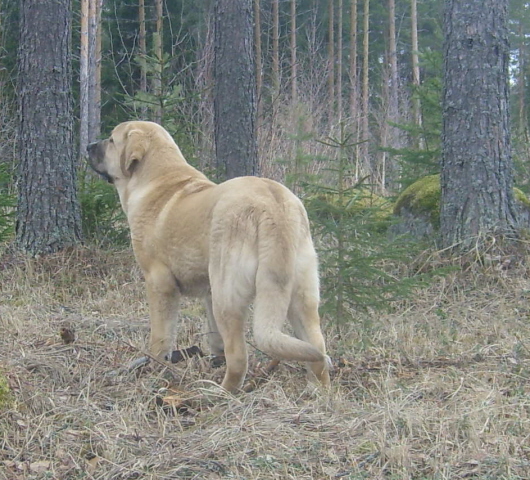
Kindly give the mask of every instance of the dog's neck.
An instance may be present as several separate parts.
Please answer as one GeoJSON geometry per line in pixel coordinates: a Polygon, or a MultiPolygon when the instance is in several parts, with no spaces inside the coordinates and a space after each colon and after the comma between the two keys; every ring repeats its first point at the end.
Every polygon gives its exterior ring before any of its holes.
{"type": "Polygon", "coordinates": [[[170,197],[180,190],[183,196],[188,195],[216,185],[203,174],[183,160],[182,162],[177,162],[163,165],[156,168],[149,167],[142,171],[144,165],[140,164],[137,168],[132,177],[126,182],[116,182],[116,186],[120,198],[120,202],[125,213],[130,220],[137,212],[137,205],[140,205],[146,196],[157,197],[158,190],[165,196],[170,197]],[[171,195],[168,195],[167,185],[172,185],[170,191],[171,195]],[[166,186],[164,189],[159,189],[160,184],[166,186]]]}

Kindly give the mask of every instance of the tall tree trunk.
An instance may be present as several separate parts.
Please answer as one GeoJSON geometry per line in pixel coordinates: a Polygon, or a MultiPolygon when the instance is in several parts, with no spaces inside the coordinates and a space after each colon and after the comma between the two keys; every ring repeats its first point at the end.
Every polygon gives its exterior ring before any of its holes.
{"type": "Polygon", "coordinates": [[[80,154],[81,160],[85,158],[87,145],[97,139],[100,134],[100,116],[101,100],[100,81],[101,47],[100,27],[101,21],[101,0],[81,0],[81,28],[80,51],[80,154]]]}
{"type": "MultiPolygon", "coordinates": [[[[413,118],[414,124],[421,129],[422,124],[421,111],[421,104],[418,92],[418,89],[420,85],[419,51],[418,35],[417,12],[417,0],[411,0],[411,24],[412,70],[412,77],[413,93],[412,100],[413,118]]],[[[423,149],[423,138],[420,134],[418,146],[423,149]]]]}
{"type": "MultiPolygon", "coordinates": [[[[395,0],[388,0],[389,14],[389,58],[390,72],[389,111],[389,119],[394,122],[398,121],[399,109],[399,81],[397,55],[396,36],[395,0]]],[[[396,141],[397,137],[391,140],[396,141]]],[[[394,137],[398,132],[394,132],[394,137]]]]}
{"type": "Polygon", "coordinates": [[[361,155],[366,174],[372,171],[371,163],[369,157],[368,141],[369,139],[369,57],[369,26],[370,4],[370,0],[364,0],[363,17],[363,63],[362,86],[362,102],[361,125],[361,141],[364,142],[361,146],[361,155]]]}
{"type": "Polygon", "coordinates": [[[297,44],[296,21],[296,0],[291,0],[291,16],[290,14],[291,20],[290,45],[291,57],[291,100],[293,104],[296,104],[297,98],[297,44]]]}
{"type": "Polygon", "coordinates": [[[317,32],[319,19],[318,18],[318,13],[317,0],[311,0],[310,17],[307,33],[308,46],[310,86],[309,96],[310,112],[313,112],[317,103],[317,93],[321,75],[316,60],[319,47],[317,39],[317,32]]]}
{"type": "Polygon", "coordinates": [[[443,146],[441,184],[442,189],[441,210],[441,229],[444,246],[448,247],[462,243],[467,246],[481,235],[512,232],[516,224],[516,217],[513,195],[513,164],[510,150],[508,73],[509,63],[509,52],[507,22],[508,0],[447,0],[444,18],[445,41],[444,50],[443,130],[442,137],[443,146]]]}
{"type": "Polygon", "coordinates": [[[217,173],[222,178],[231,178],[244,175],[254,175],[258,173],[257,145],[255,132],[256,116],[256,92],[253,38],[252,0],[218,0],[215,5],[215,52],[214,69],[215,83],[214,102],[217,173]]]}
{"type": "Polygon", "coordinates": [[[101,111],[101,14],[102,0],[90,0],[89,7],[89,83],[88,130],[88,139],[89,143],[96,141],[100,135],[101,111]]]}
{"type": "MultiPolygon", "coordinates": [[[[147,70],[145,62],[147,55],[146,29],[145,10],[145,0],[139,0],[138,14],[139,28],[139,53],[142,60],[140,64],[140,91],[147,94],[147,70]]],[[[142,118],[146,118],[147,113],[147,109],[144,105],[141,110],[142,118]]]]}
{"type": "Polygon", "coordinates": [[[162,84],[163,68],[163,47],[162,49],[163,41],[163,0],[155,0],[156,20],[156,30],[153,41],[154,53],[156,60],[156,66],[153,78],[153,92],[159,103],[154,111],[154,116],[153,120],[161,125],[163,116],[162,100],[163,90],[162,84]]]}
{"type": "Polygon", "coordinates": [[[355,182],[359,181],[360,173],[360,163],[359,161],[360,151],[358,143],[359,141],[359,92],[357,66],[357,31],[358,15],[357,0],[350,0],[350,37],[349,42],[350,46],[349,65],[349,77],[350,81],[349,100],[349,111],[350,121],[354,130],[354,140],[356,144],[355,149],[355,156],[354,160],[355,164],[355,182]]]}
{"type": "Polygon", "coordinates": [[[337,101],[337,109],[339,120],[341,123],[343,114],[343,89],[342,85],[343,65],[343,0],[338,0],[337,11],[337,73],[336,87],[337,91],[336,95],[337,101]]]}
{"type": "Polygon", "coordinates": [[[261,4],[260,0],[254,0],[254,31],[256,74],[256,91],[257,113],[257,127],[259,133],[259,127],[262,115],[262,84],[263,80],[262,73],[262,67],[261,28],[261,4]]]}
{"type": "Polygon", "coordinates": [[[18,135],[19,166],[18,173],[18,206],[16,226],[16,242],[19,248],[32,254],[44,254],[54,252],[81,241],[81,223],[76,191],[76,161],[74,148],[72,98],[71,91],[71,0],[20,0],[20,35],[18,65],[19,130],[18,135]]]}
{"type": "MultiPolygon", "coordinates": [[[[389,57],[390,77],[388,97],[388,118],[386,123],[389,123],[388,128],[388,146],[396,149],[401,148],[402,144],[400,140],[402,134],[397,127],[393,125],[399,121],[399,80],[397,54],[396,21],[395,6],[395,0],[388,0],[389,20],[389,57]]],[[[394,170],[394,166],[389,162],[385,169],[390,174],[394,170]]],[[[386,180],[382,185],[383,191],[386,187],[386,180]]],[[[385,159],[387,158],[385,152],[385,159]]]]}
{"type": "Polygon", "coordinates": [[[89,4],[91,0],[81,0],[80,37],[80,137],[79,141],[80,147],[79,153],[80,157],[80,165],[86,157],[87,147],[89,143],[89,94],[90,90],[89,86],[90,82],[89,75],[89,46],[90,42],[89,33],[89,4]]]}
{"type": "Polygon", "coordinates": [[[334,35],[335,31],[334,26],[334,0],[328,0],[328,61],[329,65],[328,78],[329,111],[329,122],[332,123],[335,113],[335,42],[334,35]]]}
{"type": "Polygon", "coordinates": [[[273,91],[272,95],[274,104],[276,103],[280,88],[280,79],[279,56],[279,0],[272,0],[272,20],[273,24],[272,29],[272,83],[273,91]]]}
{"type": "Polygon", "coordinates": [[[518,74],[518,97],[519,95],[518,104],[518,133],[525,142],[528,140],[528,126],[526,112],[526,80],[525,76],[526,64],[526,47],[525,49],[526,33],[523,27],[522,21],[520,21],[518,34],[519,38],[518,61],[519,65],[518,74]]]}

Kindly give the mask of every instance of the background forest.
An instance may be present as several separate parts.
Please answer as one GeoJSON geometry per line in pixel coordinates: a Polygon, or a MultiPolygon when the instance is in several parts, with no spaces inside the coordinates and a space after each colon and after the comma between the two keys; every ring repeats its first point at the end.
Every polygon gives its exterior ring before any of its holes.
{"type": "MultiPolygon", "coordinates": [[[[342,124],[358,146],[348,153],[356,180],[367,177],[372,188],[383,195],[393,195],[417,177],[438,171],[441,118],[440,102],[443,35],[441,29],[443,2],[439,0],[400,0],[351,2],[347,0],[321,1],[255,0],[255,29],[259,106],[259,157],[263,174],[282,180],[295,170],[295,152],[311,156],[311,169],[321,170],[319,156],[322,152],[315,140],[338,135],[342,124]]],[[[142,2],[134,1],[103,1],[99,13],[94,9],[89,23],[98,22],[96,56],[102,55],[90,79],[90,94],[101,100],[101,131],[104,135],[120,121],[133,118],[160,119],[192,162],[206,168],[213,165],[213,115],[212,111],[213,11],[211,1],[142,2]],[[145,36],[140,28],[139,11],[145,15],[145,36]]],[[[519,168],[518,185],[526,184],[525,166],[528,154],[525,147],[528,128],[527,48],[528,4],[514,0],[511,4],[512,88],[512,115],[514,152],[519,168]]],[[[2,5],[2,76],[0,85],[2,100],[2,165],[9,170],[15,162],[14,142],[16,111],[14,97],[18,27],[18,2],[5,0],[2,5]]],[[[77,117],[82,114],[80,84],[86,81],[86,72],[80,71],[81,35],[81,5],[74,1],[74,87],[77,117]]],[[[91,137],[98,135],[99,126],[91,125],[91,137]]]]}

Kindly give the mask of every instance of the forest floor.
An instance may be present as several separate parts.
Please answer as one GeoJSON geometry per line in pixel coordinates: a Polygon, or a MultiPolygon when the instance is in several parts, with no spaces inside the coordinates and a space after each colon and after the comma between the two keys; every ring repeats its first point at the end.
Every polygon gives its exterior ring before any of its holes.
{"type": "MultiPolygon", "coordinates": [[[[302,366],[284,362],[268,373],[268,360],[249,345],[251,366],[248,378],[256,384],[250,392],[234,395],[224,394],[212,384],[222,379],[223,367],[214,368],[207,359],[196,356],[168,367],[154,364],[142,370],[130,371],[124,367],[143,354],[148,333],[148,318],[142,279],[129,250],[113,252],[82,247],[69,253],[33,260],[5,254],[0,257],[0,374],[7,378],[11,393],[0,409],[0,479],[371,479],[530,479],[530,268],[521,263],[504,270],[496,266],[461,269],[438,278],[387,313],[359,314],[338,334],[336,328],[324,321],[329,351],[335,366],[329,394],[307,387],[302,366]]],[[[178,347],[197,345],[206,350],[202,325],[203,312],[199,303],[185,302],[178,329],[178,347]]]]}

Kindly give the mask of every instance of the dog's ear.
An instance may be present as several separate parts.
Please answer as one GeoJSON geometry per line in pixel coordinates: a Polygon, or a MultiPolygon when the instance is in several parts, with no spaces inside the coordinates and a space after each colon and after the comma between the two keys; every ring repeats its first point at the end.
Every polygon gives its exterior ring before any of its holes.
{"type": "Polygon", "coordinates": [[[147,151],[148,137],[140,130],[134,129],[128,132],[127,137],[120,161],[121,165],[120,166],[123,174],[127,177],[130,177],[137,163],[141,162],[147,151]]]}

